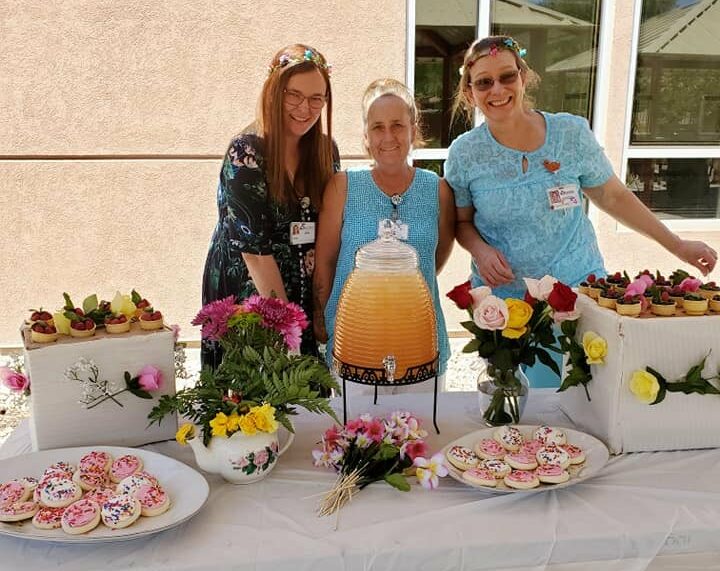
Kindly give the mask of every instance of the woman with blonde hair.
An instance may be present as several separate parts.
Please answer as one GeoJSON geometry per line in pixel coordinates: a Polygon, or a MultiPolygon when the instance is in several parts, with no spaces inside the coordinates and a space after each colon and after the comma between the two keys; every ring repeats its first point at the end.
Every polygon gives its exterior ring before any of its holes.
{"type": "Polygon", "coordinates": [[[408,161],[412,148],[420,139],[417,108],[412,95],[402,83],[392,79],[382,79],[372,82],[365,92],[362,105],[365,147],[373,160],[372,168],[352,170],[336,174],[326,188],[319,219],[319,228],[314,277],[315,307],[314,326],[318,340],[328,339],[327,358],[331,365],[335,319],[338,300],[346,280],[353,269],[356,250],[377,238],[379,220],[398,218],[407,229],[406,241],[418,251],[419,267],[433,298],[437,319],[440,372],[444,371],[449,354],[449,343],[439,299],[436,276],[449,257],[454,240],[454,206],[451,191],[446,182],[432,172],[411,166],[408,161]]]}
{"type": "MultiPolygon", "coordinates": [[[[310,46],[295,43],[276,52],[268,68],[268,76],[263,85],[253,132],[245,132],[232,139],[223,160],[217,192],[219,219],[210,244],[203,279],[203,304],[232,295],[239,301],[255,292],[266,297],[273,296],[299,304],[312,317],[312,267],[305,262],[314,258],[310,253],[315,248],[315,226],[324,188],[337,168],[337,152],[331,139],[332,97],[329,74],[330,67],[323,55],[310,46]]],[[[212,342],[203,343],[202,358],[204,365],[217,366],[221,358],[219,347],[212,342]]],[[[311,326],[303,334],[301,353],[317,354],[311,326]]]]}

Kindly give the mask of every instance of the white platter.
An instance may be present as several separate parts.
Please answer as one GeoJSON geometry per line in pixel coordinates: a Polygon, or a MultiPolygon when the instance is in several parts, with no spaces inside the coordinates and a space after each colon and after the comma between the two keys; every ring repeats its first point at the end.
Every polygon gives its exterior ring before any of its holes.
{"type": "MultiPolygon", "coordinates": [[[[456,468],[446,461],[446,463],[450,476],[468,486],[492,493],[526,493],[567,487],[588,479],[596,475],[609,460],[609,452],[607,448],[600,440],[586,433],[563,427],[568,443],[580,447],[586,455],[585,463],[569,466],[570,479],[566,482],[561,484],[545,484],[541,483],[539,487],[528,489],[514,489],[506,486],[500,478],[495,488],[473,484],[462,478],[463,471],[456,468]]],[[[465,435],[446,445],[443,449],[444,456],[452,446],[464,446],[472,450],[479,441],[486,438],[492,438],[495,428],[485,428],[465,435]]],[[[530,439],[531,435],[538,425],[516,425],[526,439],[530,439]]]]}
{"type": "Polygon", "coordinates": [[[59,461],[69,462],[75,465],[84,454],[92,450],[101,450],[109,453],[115,458],[127,454],[133,454],[142,459],[144,465],[143,469],[158,478],[170,497],[171,507],[166,513],[153,517],[141,517],[133,524],[126,528],[113,530],[101,524],[93,530],[85,534],[75,536],[66,534],[62,529],[44,530],[35,528],[30,520],[14,523],[0,523],[0,534],[8,535],[24,539],[68,543],[89,543],[123,541],[150,535],[176,526],[192,517],[204,506],[209,494],[209,486],[206,480],[199,472],[176,460],[160,454],[140,449],[108,446],[94,446],[47,450],[19,456],[0,461],[0,483],[16,478],[28,476],[39,478],[48,466],[59,461]]]}

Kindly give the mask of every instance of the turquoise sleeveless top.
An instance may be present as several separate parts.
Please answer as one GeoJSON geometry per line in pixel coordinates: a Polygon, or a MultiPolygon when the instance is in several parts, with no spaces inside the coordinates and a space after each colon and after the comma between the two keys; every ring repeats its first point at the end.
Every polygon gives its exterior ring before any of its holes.
{"type": "MultiPolygon", "coordinates": [[[[375,183],[369,169],[347,170],[347,193],[341,233],[341,243],[332,290],[325,309],[325,321],[328,334],[327,355],[328,365],[332,360],[332,348],[337,304],[345,282],[354,268],[355,254],[359,248],[378,237],[378,223],[382,219],[391,217],[393,210],[391,200],[375,183]]],[[[402,196],[402,201],[397,207],[399,219],[410,227],[407,243],[418,251],[419,268],[426,282],[433,300],[436,316],[439,357],[439,374],[444,373],[450,350],[446,327],[440,303],[435,270],[435,256],[438,239],[439,201],[439,177],[430,171],[416,168],[413,182],[402,196]]]]}

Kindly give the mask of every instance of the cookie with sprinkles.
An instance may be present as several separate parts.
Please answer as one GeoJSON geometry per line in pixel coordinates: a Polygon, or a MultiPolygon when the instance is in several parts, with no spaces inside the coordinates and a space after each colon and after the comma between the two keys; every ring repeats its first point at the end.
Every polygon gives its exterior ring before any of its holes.
{"type": "Polygon", "coordinates": [[[82,492],[79,486],[71,480],[60,478],[51,478],[38,486],[40,502],[45,506],[50,507],[65,507],[81,498],[82,492]]]}
{"type": "Polygon", "coordinates": [[[108,472],[112,464],[113,460],[111,455],[104,451],[98,451],[94,450],[82,456],[78,464],[78,469],[83,472],[99,470],[103,472],[108,472]]]}
{"type": "Polygon", "coordinates": [[[151,517],[159,515],[167,511],[170,506],[170,500],[169,496],[163,488],[159,486],[144,484],[134,493],[134,497],[141,503],[141,516],[151,517]]]}
{"type": "Polygon", "coordinates": [[[575,445],[569,444],[559,446],[569,455],[571,465],[577,465],[582,463],[586,460],[586,456],[583,450],[575,445]]]}
{"type": "Polygon", "coordinates": [[[32,518],[37,512],[39,508],[39,503],[32,501],[23,501],[0,507],[0,522],[11,522],[20,521],[32,518]]]}
{"type": "Polygon", "coordinates": [[[133,495],[142,485],[160,485],[156,478],[145,473],[132,474],[121,481],[116,487],[116,494],[128,494],[133,495]]]}
{"type": "Polygon", "coordinates": [[[72,480],[80,486],[83,491],[93,490],[99,488],[104,488],[110,486],[110,481],[107,475],[104,471],[100,471],[96,467],[95,471],[85,471],[77,470],[73,476],[72,480]]]}
{"type": "Polygon", "coordinates": [[[552,427],[545,425],[541,425],[534,431],[533,436],[534,439],[539,440],[545,444],[552,444],[559,445],[566,444],[567,440],[565,432],[561,429],[552,427]]]}
{"type": "Polygon", "coordinates": [[[143,465],[142,460],[138,457],[134,455],[128,454],[119,457],[113,461],[109,471],[110,477],[113,483],[118,483],[129,476],[143,469],[143,465]]]}
{"type": "Polygon", "coordinates": [[[474,485],[477,485],[487,487],[497,487],[497,480],[492,472],[484,468],[475,467],[463,472],[463,479],[474,485]]]}
{"type": "Polygon", "coordinates": [[[519,450],[525,439],[519,429],[513,426],[505,425],[495,429],[493,433],[493,438],[503,446],[507,450],[511,452],[515,452],[519,450]]]}
{"type": "Polygon", "coordinates": [[[46,474],[48,472],[63,472],[67,474],[71,477],[74,472],[75,472],[76,468],[73,464],[64,461],[60,461],[50,465],[46,470],[46,474]]]}
{"type": "Polygon", "coordinates": [[[87,499],[95,502],[101,507],[105,502],[117,494],[113,488],[97,488],[87,492],[83,497],[83,499],[87,499]]]}
{"type": "Polygon", "coordinates": [[[121,529],[129,526],[137,520],[141,514],[141,509],[140,502],[135,498],[127,494],[117,495],[111,498],[104,503],[101,509],[101,519],[106,526],[113,529],[121,529]]]}
{"type": "Polygon", "coordinates": [[[500,479],[504,478],[508,474],[510,473],[512,469],[511,466],[502,460],[482,460],[478,466],[478,468],[482,468],[487,470],[493,474],[495,478],[500,479]]]}
{"type": "Polygon", "coordinates": [[[558,465],[546,464],[547,465],[540,466],[534,471],[541,483],[556,484],[563,483],[569,480],[570,476],[567,470],[558,465]]]}
{"type": "Polygon", "coordinates": [[[537,460],[539,465],[558,465],[565,469],[570,465],[570,458],[567,452],[561,448],[555,445],[548,445],[539,450],[536,455],[537,460]]]}
{"type": "Polygon", "coordinates": [[[540,482],[537,476],[533,472],[521,470],[514,470],[506,476],[505,476],[503,480],[506,486],[516,489],[531,489],[539,486],[540,482]]]}
{"type": "Polygon", "coordinates": [[[57,529],[61,527],[61,520],[65,508],[57,508],[41,507],[33,517],[32,520],[32,525],[39,529],[57,529]]]}
{"type": "Polygon", "coordinates": [[[62,515],[61,522],[62,530],[69,534],[76,535],[86,533],[97,527],[100,521],[100,509],[97,503],[93,501],[85,499],[80,499],[69,506],[65,509],[62,515]]]}
{"type": "Polygon", "coordinates": [[[519,451],[514,453],[508,453],[505,457],[505,462],[510,465],[513,469],[524,470],[534,470],[538,465],[535,455],[524,453],[519,451]]]}
{"type": "Polygon", "coordinates": [[[486,438],[479,441],[475,446],[474,452],[482,459],[503,459],[506,453],[505,448],[500,443],[493,439],[486,438]]]}
{"type": "Polygon", "coordinates": [[[539,440],[533,439],[524,442],[520,448],[520,452],[534,456],[535,456],[538,451],[545,446],[544,442],[539,440]]]}
{"type": "Polygon", "coordinates": [[[448,461],[455,467],[461,470],[465,470],[477,466],[481,459],[468,447],[456,445],[449,449],[446,454],[448,461]]]}
{"type": "Polygon", "coordinates": [[[0,507],[3,507],[27,500],[31,494],[31,490],[18,480],[12,480],[1,485],[0,486],[0,507]]]}

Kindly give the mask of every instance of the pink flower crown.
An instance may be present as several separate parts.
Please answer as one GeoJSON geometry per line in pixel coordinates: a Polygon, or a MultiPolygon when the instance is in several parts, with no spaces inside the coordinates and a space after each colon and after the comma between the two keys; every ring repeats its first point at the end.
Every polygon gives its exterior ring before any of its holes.
{"type": "Polygon", "coordinates": [[[277,70],[285,67],[289,65],[293,65],[308,61],[312,62],[318,67],[326,70],[329,76],[332,67],[320,54],[310,49],[306,49],[301,57],[296,56],[292,56],[286,53],[280,55],[276,64],[270,65],[267,67],[268,76],[272,75],[277,70]]]}
{"type": "MultiPolygon", "coordinates": [[[[490,45],[489,50],[487,55],[495,57],[498,54],[500,49],[512,51],[518,54],[518,56],[523,60],[527,54],[527,49],[521,48],[517,41],[512,38],[507,38],[498,44],[494,43],[490,45]]],[[[462,76],[465,67],[469,71],[476,61],[485,55],[481,55],[467,63],[464,67],[461,67],[459,71],[462,76]]]]}

